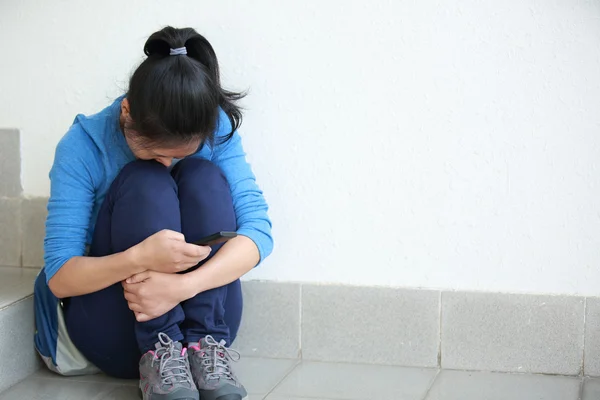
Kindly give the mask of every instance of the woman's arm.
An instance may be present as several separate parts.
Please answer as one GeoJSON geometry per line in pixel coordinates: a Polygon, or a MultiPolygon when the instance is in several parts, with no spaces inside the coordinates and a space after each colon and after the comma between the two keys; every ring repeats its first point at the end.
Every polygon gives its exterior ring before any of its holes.
{"type": "Polygon", "coordinates": [[[141,243],[124,252],[104,257],[84,257],[89,225],[95,200],[95,188],[104,178],[103,172],[95,146],[85,132],[75,125],[57,146],[54,164],[50,173],[51,189],[46,226],[45,251],[45,272],[50,290],[59,298],[68,297],[96,292],[131,276],[149,269],[167,273],[184,271],[195,265],[209,254],[210,248],[186,243],[184,237],[181,233],[165,230],[152,235],[141,243]]]}
{"type": "Polygon", "coordinates": [[[212,289],[226,285],[236,280],[254,268],[258,263],[260,259],[258,249],[252,240],[244,236],[239,236],[225,243],[218,252],[200,268],[192,272],[183,275],[185,278],[185,297],[190,298],[195,296],[199,293],[212,289]]]}
{"type": "Polygon", "coordinates": [[[144,272],[145,268],[139,267],[133,259],[132,252],[128,251],[103,257],[85,257],[81,256],[73,257],[66,262],[53,276],[48,283],[50,289],[56,297],[61,298],[76,296],[95,292],[101,290],[125,279],[136,273],[144,272]]]}
{"type": "Polygon", "coordinates": [[[44,245],[45,255],[45,270],[49,288],[58,298],[62,298],[91,293],[105,288],[144,270],[135,263],[131,252],[121,253],[105,257],[84,257],[90,220],[95,200],[95,187],[104,176],[95,146],[89,137],[78,125],[74,125],[57,145],[54,163],[50,173],[51,185],[51,193],[48,205],[48,215],[46,223],[46,236],[44,245]]]}
{"type": "MultiPolygon", "coordinates": [[[[260,256],[259,262],[265,259],[273,251],[273,240],[271,232],[272,225],[268,213],[268,206],[261,190],[256,183],[256,178],[249,164],[246,160],[246,155],[242,145],[242,140],[237,130],[227,142],[215,146],[213,153],[212,160],[223,172],[230,186],[237,223],[237,234],[251,238],[257,248],[260,256]]],[[[221,110],[218,135],[216,139],[217,143],[230,132],[231,126],[227,117],[221,110]]]]}
{"type": "Polygon", "coordinates": [[[227,242],[196,274],[211,282],[203,285],[211,288],[218,287],[236,280],[254,267],[271,253],[273,248],[273,241],[271,233],[271,222],[267,214],[268,208],[262,192],[256,183],[256,179],[246,159],[239,132],[235,132],[229,141],[218,144],[223,137],[230,132],[231,126],[226,115],[221,111],[219,125],[219,131],[216,138],[216,145],[213,152],[212,160],[223,172],[230,186],[236,218],[238,237],[227,242]]]}
{"type": "MultiPolygon", "coordinates": [[[[268,207],[249,164],[247,163],[239,134],[236,131],[230,140],[215,147],[212,160],[223,172],[230,186],[236,218],[238,237],[230,240],[208,261],[201,268],[176,278],[183,281],[184,290],[180,291],[172,301],[182,301],[192,297],[201,292],[231,283],[248,272],[270,254],[273,248],[273,242],[271,234],[271,222],[267,214],[268,207]]],[[[219,126],[219,131],[216,138],[217,143],[230,131],[231,126],[226,115],[221,111],[219,126]]],[[[127,284],[139,283],[147,279],[151,274],[146,272],[133,276],[127,280],[127,284]]],[[[135,290],[131,285],[125,289],[135,290]]]]}
{"type": "Polygon", "coordinates": [[[199,293],[231,283],[253,268],[259,260],[258,249],[252,240],[244,236],[239,236],[230,240],[208,261],[201,268],[186,274],[166,274],[148,271],[137,274],[127,279],[123,284],[125,297],[129,304],[129,308],[135,312],[136,318],[139,322],[148,321],[162,315],[183,301],[193,297],[199,293]]]}
{"type": "Polygon", "coordinates": [[[54,162],[50,174],[51,188],[46,225],[46,235],[44,243],[44,267],[48,285],[54,294],[60,298],[93,292],[118,281],[120,274],[113,271],[125,262],[123,256],[117,256],[107,259],[90,260],[85,254],[89,225],[95,200],[95,186],[103,178],[103,171],[95,145],[84,130],[76,123],[57,145],[54,162]],[[109,268],[103,269],[104,264],[109,264],[109,268]]]}
{"type": "Polygon", "coordinates": [[[181,233],[168,230],[164,230],[154,234],[140,243],[123,252],[103,257],[74,257],[69,260],[57,271],[49,282],[49,287],[56,296],[60,298],[92,293],[124,280],[135,274],[139,274],[147,270],[156,271],[168,274],[184,271],[196,265],[210,254],[210,248],[186,243],[185,238],[181,233]]]}

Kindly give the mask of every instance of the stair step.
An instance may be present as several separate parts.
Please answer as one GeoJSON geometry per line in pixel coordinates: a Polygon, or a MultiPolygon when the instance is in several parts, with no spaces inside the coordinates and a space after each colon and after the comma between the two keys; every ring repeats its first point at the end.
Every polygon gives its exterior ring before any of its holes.
{"type": "Polygon", "coordinates": [[[39,269],[34,268],[0,267],[0,392],[29,376],[41,367],[41,362],[34,348],[33,336],[35,331],[34,324],[33,297],[33,283],[39,269]]]}

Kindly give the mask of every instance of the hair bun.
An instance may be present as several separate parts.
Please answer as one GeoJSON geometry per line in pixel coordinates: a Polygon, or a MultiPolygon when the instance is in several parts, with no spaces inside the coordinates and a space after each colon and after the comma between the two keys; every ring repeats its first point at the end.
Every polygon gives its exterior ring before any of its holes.
{"type": "Polygon", "coordinates": [[[157,32],[156,32],[149,37],[144,46],[144,53],[148,56],[169,56],[170,53],[170,49],[175,49],[185,47],[185,43],[189,37],[186,33],[186,30],[173,28],[174,27],[167,27],[157,32]]]}
{"type": "Polygon", "coordinates": [[[220,84],[220,75],[218,65],[217,57],[211,45],[206,38],[199,34],[193,28],[184,28],[178,29],[168,26],[150,36],[144,47],[144,53],[149,57],[165,58],[171,55],[182,55],[185,54],[190,58],[202,64],[209,72],[211,76],[217,84],[220,84]],[[176,51],[172,54],[172,49],[176,51]]]}
{"type": "Polygon", "coordinates": [[[144,52],[148,57],[155,56],[168,56],[170,49],[170,45],[165,41],[161,39],[153,39],[147,41],[144,47],[144,52]]]}

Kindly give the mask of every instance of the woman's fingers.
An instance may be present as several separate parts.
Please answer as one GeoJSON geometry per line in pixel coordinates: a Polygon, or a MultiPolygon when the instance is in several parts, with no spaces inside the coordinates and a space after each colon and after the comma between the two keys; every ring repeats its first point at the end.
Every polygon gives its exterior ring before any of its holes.
{"type": "Polygon", "coordinates": [[[170,230],[164,230],[160,232],[164,235],[165,238],[172,240],[180,241],[184,242],[185,241],[185,237],[182,233],[170,230]]]}
{"type": "Polygon", "coordinates": [[[210,254],[211,250],[210,246],[200,246],[189,243],[182,244],[182,254],[190,259],[194,259],[201,260],[205,258],[210,254]]]}
{"type": "Polygon", "coordinates": [[[142,282],[150,277],[150,271],[144,271],[146,272],[139,273],[132,276],[125,281],[129,284],[138,283],[142,282]]]}
{"type": "Polygon", "coordinates": [[[126,300],[130,303],[138,301],[137,295],[134,294],[130,292],[124,291],[124,296],[126,300]]]}
{"type": "Polygon", "coordinates": [[[136,303],[128,302],[128,305],[129,309],[135,312],[141,312],[143,311],[142,306],[136,303]]]}
{"type": "Polygon", "coordinates": [[[139,312],[136,312],[135,315],[137,321],[140,322],[145,322],[150,320],[151,318],[147,315],[143,313],[139,312]]]}

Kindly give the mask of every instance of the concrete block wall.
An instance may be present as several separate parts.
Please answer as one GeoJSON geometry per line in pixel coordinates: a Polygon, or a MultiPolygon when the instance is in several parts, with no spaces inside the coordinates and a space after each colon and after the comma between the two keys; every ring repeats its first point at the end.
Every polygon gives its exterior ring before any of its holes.
{"type": "Polygon", "coordinates": [[[45,222],[47,198],[24,198],[21,183],[20,136],[18,129],[0,129],[0,266],[25,267],[41,267],[43,263],[43,243],[45,232],[45,222]]]}
{"type": "Polygon", "coordinates": [[[21,265],[24,267],[38,267],[43,266],[44,254],[43,248],[45,233],[45,222],[47,214],[47,208],[48,198],[41,197],[35,198],[23,198],[21,204],[21,215],[20,224],[22,237],[21,244],[21,265]]]}
{"type": "Polygon", "coordinates": [[[0,265],[9,266],[21,266],[21,199],[22,193],[21,178],[20,144],[19,130],[14,129],[2,129],[0,132],[0,265]]]}
{"type": "Polygon", "coordinates": [[[247,356],[300,358],[312,361],[354,363],[520,373],[534,373],[576,376],[600,376],[600,299],[591,297],[435,290],[253,281],[243,283],[245,306],[242,325],[235,347],[247,356]]]}

